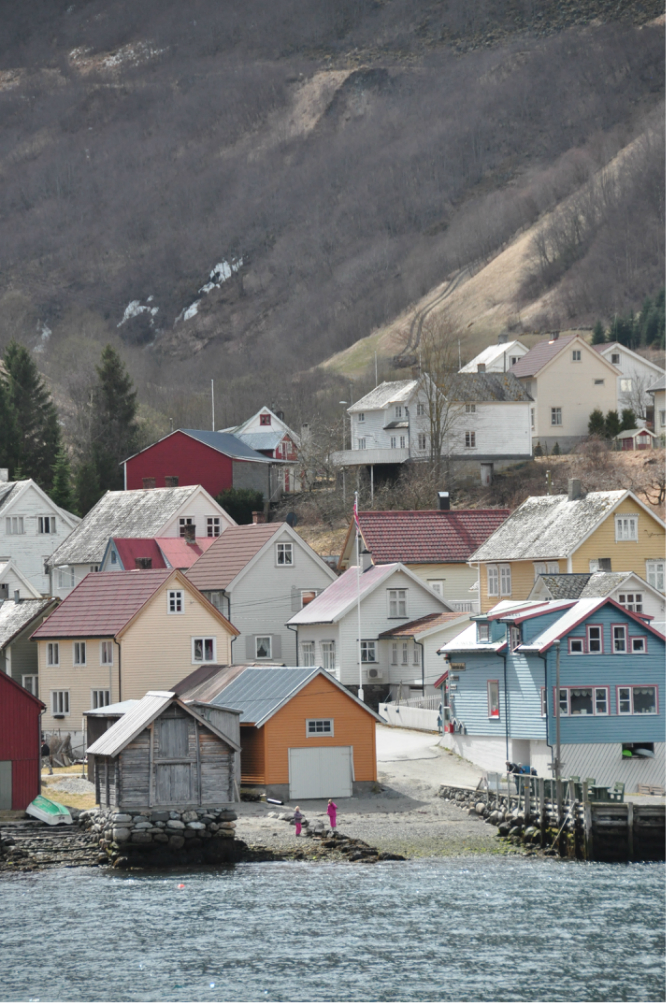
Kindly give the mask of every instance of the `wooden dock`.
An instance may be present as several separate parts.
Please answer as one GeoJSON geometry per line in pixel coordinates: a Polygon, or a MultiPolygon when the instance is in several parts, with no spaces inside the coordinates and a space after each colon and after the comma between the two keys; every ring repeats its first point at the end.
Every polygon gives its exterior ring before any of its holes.
{"type": "Polygon", "coordinates": [[[582,836],[585,859],[600,861],[663,861],[665,857],[665,835],[666,805],[643,805],[630,802],[618,804],[588,802],[576,812],[576,829],[582,836]]]}

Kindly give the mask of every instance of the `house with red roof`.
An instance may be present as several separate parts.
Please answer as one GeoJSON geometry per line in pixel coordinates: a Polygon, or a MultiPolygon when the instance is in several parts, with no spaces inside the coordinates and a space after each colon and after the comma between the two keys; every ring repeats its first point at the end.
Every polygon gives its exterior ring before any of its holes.
{"type": "MultiPolygon", "coordinates": [[[[378,511],[362,511],[358,513],[361,549],[369,553],[371,562],[376,566],[400,561],[435,593],[446,600],[451,609],[460,612],[474,612],[479,610],[478,577],[476,569],[468,567],[470,557],[504,522],[511,513],[508,509],[453,510],[449,508],[449,493],[440,492],[440,508],[436,510],[378,511]]],[[[355,522],[352,518],[339,561],[339,569],[344,570],[356,564],[355,522]]]]}
{"type": "Polygon", "coordinates": [[[110,538],[99,568],[100,572],[140,569],[164,568],[186,570],[192,566],[198,559],[213,544],[215,537],[196,537],[128,538],[110,538]]]}
{"type": "Polygon", "coordinates": [[[83,747],[82,717],[85,711],[129,699],[141,699],[148,690],[167,690],[192,669],[207,663],[230,663],[232,642],[239,632],[178,569],[154,568],[88,574],[31,636],[38,646],[40,694],[47,705],[42,730],[71,732],[73,746],[83,747]]]}

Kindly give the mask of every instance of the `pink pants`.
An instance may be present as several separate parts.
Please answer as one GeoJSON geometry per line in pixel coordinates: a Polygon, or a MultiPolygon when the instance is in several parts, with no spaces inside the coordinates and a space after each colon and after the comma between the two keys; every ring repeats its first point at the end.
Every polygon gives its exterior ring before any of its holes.
{"type": "Polygon", "coordinates": [[[331,829],[335,829],[336,827],[336,812],[331,812],[329,815],[329,820],[331,829]]]}
{"type": "Polygon", "coordinates": [[[300,822],[296,822],[298,823],[295,823],[296,836],[300,836],[301,832],[302,826],[300,822]]]}

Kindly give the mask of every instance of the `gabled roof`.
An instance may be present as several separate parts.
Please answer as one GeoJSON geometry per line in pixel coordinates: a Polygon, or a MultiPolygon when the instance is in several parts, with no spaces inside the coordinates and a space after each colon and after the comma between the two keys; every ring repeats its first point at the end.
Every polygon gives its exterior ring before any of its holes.
{"type": "Polygon", "coordinates": [[[539,575],[528,598],[535,598],[545,592],[548,599],[571,599],[601,597],[607,596],[622,587],[630,587],[624,583],[633,578],[637,580],[639,589],[648,591],[661,598],[661,594],[634,572],[629,571],[621,572],[599,572],[568,574],[539,575]]]}
{"type": "Polygon", "coordinates": [[[24,479],[17,481],[0,483],[0,510],[7,509],[20,499],[22,495],[32,488],[42,499],[46,505],[46,510],[50,512],[56,511],[72,528],[82,521],[79,517],[56,505],[52,500],[33,479],[24,479]]]}
{"type": "Polygon", "coordinates": [[[666,376],[663,375],[647,388],[647,392],[652,393],[662,390],[666,389],[666,376]]]}
{"type": "Polygon", "coordinates": [[[430,633],[442,628],[450,626],[458,620],[463,621],[468,618],[467,614],[459,612],[440,612],[426,615],[420,618],[390,629],[379,634],[379,638],[388,638],[411,637],[419,636],[425,633],[430,633]]]}
{"type": "MultiPolygon", "coordinates": [[[[277,428],[281,428],[289,435],[290,435],[296,444],[300,446],[300,437],[286,424],[287,423],[268,407],[262,407],[259,411],[238,425],[229,427],[221,430],[220,431],[237,435],[245,432],[249,425],[263,414],[270,414],[277,428]]],[[[273,425],[271,422],[271,429],[273,425]]],[[[266,428],[269,426],[262,426],[266,428]]]]}
{"type": "Polygon", "coordinates": [[[0,583],[7,583],[12,576],[16,579],[26,594],[22,594],[22,598],[42,599],[42,593],[32,585],[28,578],[17,568],[11,560],[8,560],[0,562],[0,583]]]}
{"type": "Polygon", "coordinates": [[[458,402],[526,402],[534,400],[511,371],[504,373],[494,373],[490,372],[474,373],[461,372],[448,377],[441,388],[444,395],[448,400],[458,402]]]}
{"type": "Polygon", "coordinates": [[[491,366],[504,355],[510,356],[511,352],[516,346],[522,349],[527,353],[527,347],[517,340],[509,342],[490,345],[459,370],[460,373],[476,373],[479,364],[484,364],[487,368],[491,366]]]}
{"type": "Polygon", "coordinates": [[[233,434],[249,447],[255,451],[268,450],[274,450],[283,440],[288,433],[282,430],[274,430],[266,432],[237,432],[233,434]]]}
{"type": "Polygon", "coordinates": [[[528,498],[470,558],[472,562],[485,562],[552,559],[569,557],[614,510],[624,499],[629,498],[663,527],[661,520],[628,491],[610,491],[590,492],[585,497],[569,501],[568,495],[547,495],[528,498]]]}
{"type": "Polygon", "coordinates": [[[615,436],[616,440],[633,439],[642,435],[647,435],[656,438],[656,435],[651,430],[646,427],[641,427],[622,431],[615,436]]]}
{"type": "MultiPolygon", "coordinates": [[[[39,708],[46,709],[45,704],[9,675],[4,672],[0,672],[0,693],[3,686],[10,688],[14,688],[21,693],[24,700],[36,704],[39,708]]],[[[2,696],[0,696],[0,715],[5,702],[2,696]]]]}
{"type": "Polygon", "coordinates": [[[230,457],[260,463],[269,463],[270,459],[257,452],[234,434],[212,431],[188,429],[181,429],[180,431],[219,452],[230,457]]]}
{"type": "Polygon", "coordinates": [[[657,364],[618,342],[609,342],[590,346],[596,351],[605,357],[614,352],[625,353],[657,372],[662,374],[661,379],[663,379],[663,369],[657,364]]]}
{"type": "Polygon", "coordinates": [[[167,565],[155,539],[131,538],[125,538],[113,537],[112,541],[121,562],[122,570],[133,570],[137,567],[136,561],[142,559],[151,559],[151,569],[166,569],[167,565]]]}
{"type": "Polygon", "coordinates": [[[527,377],[534,376],[542,369],[568,345],[579,336],[575,334],[569,334],[553,339],[541,341],[536,345],[513,366],[510,371],[517,377],[527,377]]]}
{"type": "Polygon", "coordinates": [[[249,562],[276,533],[283,529],[286,523],[264,523],[230,527],[214,540],[213,545],[188,569],[187,576],[199,590],[225,589],[249,562]]]}
{"type": "Polygon", "coordinates": [[[173,688],[174,693],[184,702],[210,703],[232,680],[248,667],[247,665],[229,665],[207,664],[199,667],[178,682],[173,688]]]}
{"type": "MultiPolygon", "coordinates": [[[[511,513],[509,509],[452,510],[363,511],[358,514],[362,538],[376,565],[400,561],[407,564],[466,562],[480,545],[504,523],[511,513]]],[[[352,519],[340,560],[345,556],[355,525],[352,519]]]]}
{"type": "Polygon", "coordinates": [[[178,487],[107,492],[97,503],[61,545],[54,551],[48,562],[51,567],[72,564],[99,563],[103,558],[109,537],[130,538],[157,538],[168,524],[196,495],[201,494],[221,512],[229,525],[235,525],[235,521],[215,503],[211,496],[199,485],[178,487]]]}
{"type": "MultiPolygon", "coordinates": [[[[609,597],[580,599],[571,605],[556,622],[547,627],[542,633],[528,642],[520,645],[516,650],[525,652],[535,650],[541,653],[548,650],[556,640],[560,640],[604,606],[609,605],[613,607],[626,617],[640,625],[641,633],[646,631],[664,641],[664,636],[639,615],[627,610],[609,597]]],[[[546,608],[543,613],[548,613],[550,609],[546,608]]]]}
{"type": "Polygon", "coordinates": [[[139,699],[130,699],[118,702],[94,709],[83,711],[83,716],[88,717],[121,717],[130,711],[139,703],[139,699]]]}
{"type": "Polygon", "coordinates": [[[381,409],[393,403],[403,403],[408,401],[418,386],[418,380],[404,380],[400,381],[384,382],[349,407],[347,413],[353,413],[381,409]]]}
{"type": "Polygon", "coordinates": [[[58,602],[50,598],[42,599],[28,599],[15,603],[13,599],[0,602],[0,650],[8,644],[37,618],[58,602]]]}
{"type": "Polygon", "coordinates": [[[216,537],[197,537],[194,542],[190,543],[186,539],[178,537],[158,537],[155,541],[169,566],[183,570],[188,569],[210,548],[215,541],[216,537]]]}

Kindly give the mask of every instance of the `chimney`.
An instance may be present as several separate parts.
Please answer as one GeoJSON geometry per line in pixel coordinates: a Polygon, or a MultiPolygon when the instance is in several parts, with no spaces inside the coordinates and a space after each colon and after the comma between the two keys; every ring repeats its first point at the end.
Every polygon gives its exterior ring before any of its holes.
{"type": "Polygon", "coordinates": [[[19,604],[21,600],[20,597],[20,590],[15,590],[14,593],[14,602],[15,604],[19,604]]]}
{"type": "Polygon", "coordinates": [[[0,468],[0,483],[8,482],[9,478],[9,468],[0,468]]]}
{"type": "Polygon", "coordinates": [[[556,342],[559,338],[560,331],[556,331],[551,333],[551,340],[556,342]]]}
{"type": "Polygon", "coordinates": [[[568,501],[574,501],[585,497],[585,492],[583,491],[580,479],[574,478],[569,478],[568,483],[568,501]]]}
{"type": "Polygon", "coordinates": [[[486,364],[484,363],[478,363],[477,366],[477,373],[485,373],[486,371],[486,364]]]}
{"type": "Polygon", "coordinates": [[[450,495],[448,491],[439,491],[438,494],[438,511],[446,511],[450,510],[450,495]]]}
{"type": "Polygon", "coordinates": [[[498,335],[497,341],[498,345],[505,344],[507,343],[508,339],[508,335],[505,333],[498,335]]]}
{"type": "Polygon", "coordinates": [[[368,570],[372,567],[372,559],[370,551],[365,548],[360,552],[360,557],[361,571],[364,572],[368,570]]]}
{"type": "Polygon", "coordinates": [[[264,511],[252,511],[252,522],[254,525],[266,523],[266,515],[264,511]]]}
{"type": "Polygon", "coordinates": [[[280,421],[284,421],[284,412],[280,410],[276,412],[276,416],[280,421]]]}
{"type": "Polygon", "coordinates": [[[196,535],[196,528],[195,524],[187,523],[183,528],[183,537],[187,543],[191,544],[195,543],[196,535]]]}

